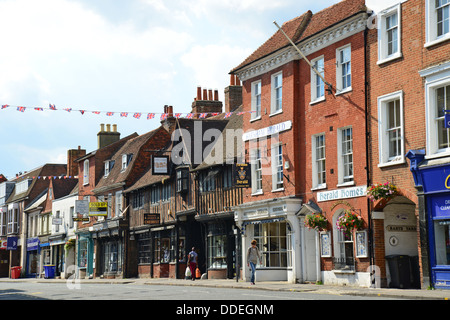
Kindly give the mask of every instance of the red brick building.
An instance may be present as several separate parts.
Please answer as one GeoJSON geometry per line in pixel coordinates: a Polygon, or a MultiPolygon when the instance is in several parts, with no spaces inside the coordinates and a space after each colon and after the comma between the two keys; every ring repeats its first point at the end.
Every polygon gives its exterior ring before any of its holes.
{"type": "Polygon", "coordinates": [[[283,24],[282,28],[324,78],[326,85],[321,78],[298,53],[281,32],[277,32],[242,63],[231,71],[243,81],[243,111],[254,111],[244,117],[243,127],[247,153],[246,161],[252,164],[252,186],[244,194],[244,203],[237,207],[236,221],[243,234],[243,263],[246,263],[245,253],[251,239],[256,238],[264,258],[257,274],[259,279],[337,283],[368,285],[369,279],[367,269],[369,265],[367,203],[365,193],[367,182],[365,136],[365,33],[367,10],[363,1],[343,1],[315,14],[308,12],[283,24]],[[342,232],[336,229],[336,220],[347,210],[357,213],[364,221],[364,229],[345,238],[342,232]],[[305,215],[310,215],[319,213],[328,220],[327,231],[319,233],[307,230],[304,225],[305,215]]]}
{"type": "Polygon", "coordinates": [[[371,183],[375,184],[389,182],[397,187],[399,193],[387,200],[375,200],[372,205],[372,214],[375,241],[379,241],[374,252],[374,263],[379,267],[382,285],[408,288],[440,284],[445,288],[450,285],[448,281],[450,261],[444,257],[449,253],[444,234],[449,231],[446,222],[450,216],[444,212],[440,215],[436,215],[434,202],[437,196],[447,198],[445,184],[449,160],[448,129],[443,127],[444,109],[449,109],[449,62],[450,38],[448,14],[450,5],[445,1],[432,1],[409,0],[377,12],[377,20],[373,20],[374,28],[368,32],[368,54],[367,59],[369,87],[368,94],[369,112],[369,139],[371,183]],[[406,271],[412,280],[395,277],[392,269],[398,259],[406,260],[404,264],[411,266],[406,271]],[[423,181],[420,172],[440,170],[433,182],[441,185],[440,189],[430,191],[429,181],[423,181]],[[408,165],[407,157],[411,159],[408,165]]]}

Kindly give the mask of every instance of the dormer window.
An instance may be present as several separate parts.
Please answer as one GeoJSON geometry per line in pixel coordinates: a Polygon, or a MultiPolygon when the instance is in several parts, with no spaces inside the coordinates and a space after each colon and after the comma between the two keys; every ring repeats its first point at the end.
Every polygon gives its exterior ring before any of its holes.
{"type": "Polygon", "coordinates": [[[108,160],[106,161],[105,162],[105,169],[104,176],[107,177],[113,168],[115,163],[115,161],[113,160],[108,160]]]}
{"type": "Polygon", "coordinates": [[[123,171],[127,169],[128,165],[131,160],[133,155],[131,154],[123,154],[122,157],[122,167],[121,171],[123,171]]]}
{"type": "Polygon", "coordinates": [[[32,179],[26,179],[16,184],[16,194],[19,194],[24,193],[28,190],[29,186],[31,183],[32,179]]]}

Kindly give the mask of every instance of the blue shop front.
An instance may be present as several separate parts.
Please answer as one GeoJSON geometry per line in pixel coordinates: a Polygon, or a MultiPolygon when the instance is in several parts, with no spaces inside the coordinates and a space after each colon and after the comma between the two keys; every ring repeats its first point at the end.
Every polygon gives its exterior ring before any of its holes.
{"type": "Polygon", "coordinates": [[[426,227],[429,249],[428,253],[429,257],[430,280],[432,285],[436,288],[443,289],[450,289],[450,158],[425,159],[425,150],[413,150],[408,152],[407,156],[411,161],[410,168],[413,174],[416,187],[422,187],[425,201],[424,206],[425,214],[427,223],[426,227]]]}

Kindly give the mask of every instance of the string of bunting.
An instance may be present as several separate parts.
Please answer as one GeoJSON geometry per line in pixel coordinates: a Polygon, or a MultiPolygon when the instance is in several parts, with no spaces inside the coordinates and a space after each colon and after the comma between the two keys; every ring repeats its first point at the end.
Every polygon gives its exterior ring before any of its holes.
{"type": "MultiPolygon", "coordinates": [[[[49,108],[37,107],[12,106],[5,104],[1,106],[1,110],[8,108],[15,108],[19,112],[25,112],[28,108],[36,111],[41,112],[45,110],[51,110],[53,111],[60,110],[68,112],[79,112],[83,115],[86,113],[99,114],[103,113],[107,116],[113,116],[117,114],[124,118],[128,117],[131,114],[134,119],[139,119],[145,115],[147,120],[154,119],[156,115],[160,115],[160,120],[164,120],[169,117],[169,113],[160,113],[126,112],[97,111],[93,111],[84,109],[77,109],[67,108],[57,109],[54,104],[49,104],[49,108]]],[[[199,119],[204,119],[209,116],[207,115],[216,116],[222,113],[218,112],[205,112],[203,113],[185,113],[183,117],[183,113],[174,113],[173,116],[178,119],[180,118],[193,119],[197,114],[199,119]]],[[[235,112],[224,112],[224,118],[229,118],[235,112]]],[[[241,115],[245,113],[251,113],[256,111],[241,111],[236,114],[241,115]]]]}

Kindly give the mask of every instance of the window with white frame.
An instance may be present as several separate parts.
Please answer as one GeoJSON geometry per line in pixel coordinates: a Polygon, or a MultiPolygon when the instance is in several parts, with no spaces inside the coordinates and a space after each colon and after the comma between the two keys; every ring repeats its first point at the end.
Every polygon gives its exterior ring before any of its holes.
{"type": "Polygon", "coordinates": [[[122,156],[122,160],[121,162],[122,164],[121,171],[123,171],[127,168],[128,162],[128,156],[127,154],[123,154],[122,156]]]}
{"type": "Polygon", "coordinates": [[[122,215],[123,211],[123,200],[122,191],[117,191],[115,194],[115,217],[123,216],[122,215]]]}
{"type": "Polygon", "coordinates": [[[399,91],[378,98],[379,138],[379,166],[402,163],[405,161],[404,158],[403,115],[403,91],[399,91]]]}
{"type": "Polygon", "coordinates": [[[261,115],[261,81],[256,81],[251,84],[252,89],[251,90],[252,97],[251,108],[252,113],[251,115],[251,119],[257,119],[262,116],[261,115]]]}
{"type": "Polygon", "coordinates": [[[338,93],[346,92],[351,90],[351,46],[349,45],[344,46],[344,47],[337,49],[336,57],[337,61],[337,78],[336,80],[338,93]]]}
{"type": "Polygon", "coordinates": [[[272,147],[272,189],[275,191],[283,188],[283,163],[282,144],[279,144],[272,147]]]}
{"type": "Polygon", "coordinates": [[[8,219],[7,233],[10,234],[17,234],[19,231],[19,209],[17,204],[13,204],[8,207],[8,215],[7,219],[8,219]]]}
{"type": "Polygon", "coordinates": [[[290,239],[292,235],[290,226],[285,220],[280,222],[265,223],[259,224],[254,224],[254,239],[257,240],[257,244],[261,253],[262,267],[292,267],[292,248],[290,239]]]}
{"type": "Polygon", "coordinates": [[[325,134],[319,134],[312,137],[312,180],[313,188],[322,188],[326,187],[326,169],[325,146],[325,134]]]}
{"type": "Polygon", "coordinates": [[[253,194],[258,193],[262,193],[262,166],[261,149],[253,149],[252,152],[251,170],[252,176],[252,192],[253,194]]]}
{"type": "Polygon", "coordinates": [[[272,82],[271,93],[271,114],[274,114],[282,111],[282,81],[283,83],[282,76],[282,72],[272,75],[271,80],[272,78],[271,84],[272,82]]]}
{"type": "Polygon", "coordinates": [[[6,236],[7,234],[7,215],[8,207],[6,206],[2,206],[4,207],[0,207],[0,236],[6,236]]]}
{"type": "Polygon", "coordinates": [[[89,184],[89,160],[85,160],[83,164],[83,184],[85,185],[89,184]]]}
{"type": "Polygon", "coordinates": [[[104,172],[105,177],[107,177],[113,168],[115,163],[115,161],[113,160],[109,160],[105,161],[105,174],[104,172]]]}
{"type": "Polygon", "coordinates": [[[30,183],[31,185],[32,179],[26,179],[20,182],[16,183],[16,194],[19,194],[24,193],[28,190],[30,183]]]}
{"type": "Polygon", "coordinates": [[[339,184],[348,184],[353,183],[354,179],[353,172],[353,133],[351,125],[350,127],[340,128],[338,131],[338,178],[339,184]]]}
{"type": "Polygon", "coordinates": [[[433,68],[420,71],[421,76],[426,77],[425,89],[426,97],[426,110],[427,156],[430,157],[448,155],[450,154],[450,130],[445,127],[444,118],[445,114],[444,110],[450,110],[450,63],[445,63],[433,68]]]}
{"type": "Polygon", "coordinates": [[[425,0],[426,18],[426,47],[431,46],[442,41],[450,39],[450,0],[425,0]]]}
{"type": "MultiPolygon", "coordinates": [[[[325,90],[324,83],[321,77],[311,68],[311,102],[321,101],[324,100],[325,94],[324,96],[325,90]]],[[[324,57],[322,56],[311,61],[311,63],[315,70],[324,77],[324,57]]]]}
{"type": "Polygon", "coordinates": [[[378,40],[378,64],[379,64],[401,57],[401,5],[399,4],[383,11],[379,15],[378,40]]]}

